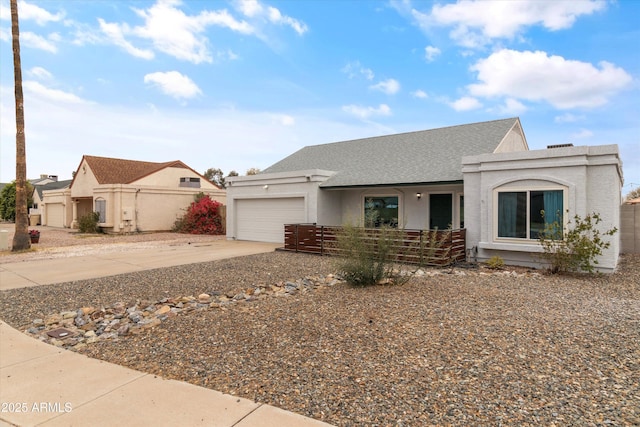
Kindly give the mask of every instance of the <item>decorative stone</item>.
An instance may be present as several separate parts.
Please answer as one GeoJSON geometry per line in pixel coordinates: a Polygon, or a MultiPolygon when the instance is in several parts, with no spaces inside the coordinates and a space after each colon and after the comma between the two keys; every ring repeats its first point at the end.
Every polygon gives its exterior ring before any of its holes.
{"type": "Polygon", "coordinates": [[[171,307],[167,305],[164,305],[154,312],[154,315],[158,316],[166,314],[170,312],[171,311],[171,307]]]}

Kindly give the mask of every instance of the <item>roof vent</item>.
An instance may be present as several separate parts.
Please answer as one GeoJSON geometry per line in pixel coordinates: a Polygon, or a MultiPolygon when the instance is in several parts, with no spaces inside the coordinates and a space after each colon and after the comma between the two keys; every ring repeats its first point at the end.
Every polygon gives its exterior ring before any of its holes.
{"type": "Polygon", "coordinates": [[[573,147],[573,144],[571,143],[567,143],[565,144],[548,145],[547,148],[547,149],[562,148],[569,147],[573,147]]]}

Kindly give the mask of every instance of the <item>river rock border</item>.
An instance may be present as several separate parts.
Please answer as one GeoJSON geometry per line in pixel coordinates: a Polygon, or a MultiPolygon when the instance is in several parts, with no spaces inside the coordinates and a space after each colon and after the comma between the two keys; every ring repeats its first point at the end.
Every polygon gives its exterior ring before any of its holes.
{"type": "MultiPolygon", "coordinates": [[[[163,298],[157,301],[145,300],[138,300],[128,305],[120,301],[106,307],[82,307],[75,310],[64,311],[33,320],[31,324],[24,332],[52,345],[67,349],[78,350],[97,342],[142,333],[159,325],[170,318],[199,310],[219,309],[226,310],[240,303],[249,303],[269,297],[287,297],[297,293],[311,292],[320,287],[330,287],[345,283],[341,278],[331,274],[324,277],[308,277],[292,281],[279,282],[274,285],[262,285],[249,288],[242,292],[225,294],[215,291],[200,294],[196,297],[192,296],[184,296],[172,298],[163,298]]],[[[419,270],[410,273],[417,277],[431,277],[443,274],[452,274],[460,276],[475,275],[501,275],[514,278],[526,276],[539,275],[539,273],[529,271],[522,273],[514,271],[467,271],[455,269],[439,270],[419,270]]]]}

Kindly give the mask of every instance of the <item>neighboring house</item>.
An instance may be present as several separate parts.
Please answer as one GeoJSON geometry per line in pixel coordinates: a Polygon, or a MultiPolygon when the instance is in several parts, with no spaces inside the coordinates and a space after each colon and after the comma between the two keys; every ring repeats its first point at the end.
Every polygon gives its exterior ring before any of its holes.
{"type": "Polygon", "coordinates": [[[49,175],[43,175],[47,178],[38,180],[34,180],[30,181],[34,187],[33,196],[32,194],[33,204],[29,211],[30,225],[40,225],[42,222],[42,217],[43,211],[42,206],[44,206],[44,196],[42,192],[52,190],[63,190],[69,187],[72,181],[73,180],[68,180],[58,181],[57,176],[49,175]]]}
{"type": "Polygon", "coordinates": [[[50,183],[58,182],[58,176],[55,175],[41,174],[39,178],[37,179],[32,179],[28,181],[33,185],[33,186],[51,184],[50,183]]]}
{"type": "Polygon", "coordinates": [[[76,228],[78,219],[91,212],[98,212],[100,216],[99,224],[105,231],[114,233],[171,230],[177,218],[182,216],[197,194],[203,193],[225,205],[226,197],[225,191],[180,161],[158,163],[84,155],[68,189],[43,191],[43,208],[42,225],[76,228]]]}
{"type": "MultiPolygon", "coordinates": [[[[466,228],[468,252],[480,262],[498,254],[508,263],[536,266],[539,249],[535,235],[545,220],[536,217],[535,209],[558,212],[565,223],[576,214],[583,216],[593,211],[598,211],[603,218],[602,227],[608,229],[619,224],[621,169],[617,146],[585,147],[567,147],[530,151],[519,118],[500,120],[305,147],[256,175],[227,178],[227,237],[233,239],[284,242],[283,225],[287,223],[316,223],[320,225],[338,226],[347,222],[363,224],[366,216],[373,213],[378,219],[375,225],[386,223],[410,229],[429,229],[466,228]]],[[[610,271],[615,268],[619,251],[617,239],[613,239],[611,248],[600,261],[601,269],[610,271]]]]}

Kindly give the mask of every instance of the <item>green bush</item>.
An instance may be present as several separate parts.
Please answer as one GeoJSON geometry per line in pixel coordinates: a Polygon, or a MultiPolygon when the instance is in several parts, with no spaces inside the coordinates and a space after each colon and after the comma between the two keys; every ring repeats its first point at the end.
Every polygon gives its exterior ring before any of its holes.
{"type": "Polygon", "coordinates": [[[542,258],[550,264],[549,270],[553,273],[574,272],[579,271],[593,273],[598,262],[597,257],[610,246],[610,242],[603,240],[603,236],[612,236],[619,230],[615,228],[601,232],[596,226],[602,221],[598,213],[592,213],[583,218],[578,215],[574,215],[573,224],[570,220],[566,231],[563,227],[561,218],[549,224],[545,224],[545,228],[538,238],[543,250],[542,258]]]}
{"type": "Polygon", "coordinates": [[[488,268],[498,270],[503,268],[505,264],[503,259],[499,256],[495,256],[491,257],[486,263],[488,268]]]}
{"type": "Polygon", "coordinates": [[[79,232],[84,233],[97,233],[101,232],[101,228],[98,225],[100,217],[99,212],[91,212],[78,218],[78,226],[79,232]]]}

